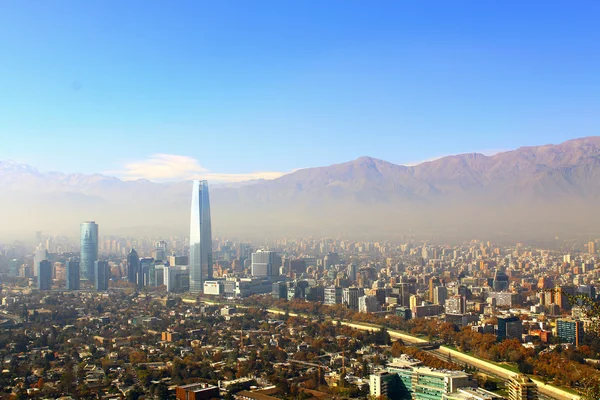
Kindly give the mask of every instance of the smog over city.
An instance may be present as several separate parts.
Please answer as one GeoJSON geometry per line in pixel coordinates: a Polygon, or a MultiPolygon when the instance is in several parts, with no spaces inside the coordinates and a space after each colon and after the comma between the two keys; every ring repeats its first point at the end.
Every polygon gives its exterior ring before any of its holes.
{"type": "Polygon", "coordinates": [[[0,360],[0,399],[205,400],[596,400],[600,399],[600,52],[600,3],[553,0],[541,2],[307,0],[215,1],[66,0],[33,2],[0,1],[0,360]]]}

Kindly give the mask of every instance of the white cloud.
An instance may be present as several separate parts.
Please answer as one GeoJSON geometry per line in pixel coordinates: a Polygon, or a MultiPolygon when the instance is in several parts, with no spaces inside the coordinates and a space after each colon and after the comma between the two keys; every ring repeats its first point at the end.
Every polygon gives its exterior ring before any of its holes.
{"type": "Polygon", "coordinates": [[[240,182],[258,179],[274,179],[286,174],[282,172],[259,172],[232,174],[222,173],[214,173],[201,166],[199,162],[195,158],[181,155],[163,154],[154,154],[146,159],[127,163],[120,170],[114,171],[108,171],[107,174],[115,175],[124,180],[130,180],[145,179],[158,182],[179,181],[197,179],[205,179],[215,183],[236,182],[240,182]]]}

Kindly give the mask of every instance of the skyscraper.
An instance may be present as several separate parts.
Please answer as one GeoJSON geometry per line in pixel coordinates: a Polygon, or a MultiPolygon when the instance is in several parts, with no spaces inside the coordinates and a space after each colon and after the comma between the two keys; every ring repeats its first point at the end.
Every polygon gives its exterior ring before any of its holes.
{"type": "Polygon", "coordinates": [[[50,290],[52,281],[52,265],[50,261],[46,260],[41,260],[38,265],[39,269],[37,279],[38,277],[38,290],[50,290]]]}
{"type": "Polygon", "coordinates": [[[189,258],[190,288],[190,292],[199,292],[203,291],[204,281],[211,279],[213,274],[212,265],[212,244],[211,223],[209,193],[207,181],[199,181],[197,180],[193,182],[193,187],[191,207],[190,234],[190,260],[189,258]]]}
{"type": "Polygon", "coordinates": [[[108,284],[110,276],[110,267],[107,261],[95,261],[94,266],[95,271],[94,275],[95,277],[95,286],[96,290],[108,290],[108,284]]]}
{"type": "Polygon", "coordinates": [[[139,271],[140,262],[139,257],[136,251],[133,248],[127,257],[127,279],[129,283],[137,284],[137,274],[139,271]]]}
{"type": "Polygon", "coordinates": [[[33,275],[38,277],[39,273],[39,263],[42,261],[47,260],[49,259],[49,255],[46,249],[39,248],[35,250],[34,260],[33,271],[33,275]]]}
{"type": "Polygon", "coordinates": [[[80,229],[81,248],[80,261],[80,266],[83,277],[89,281],[94,282],[94,264],[98,259],[98,225],[92,221],[82,222],[80,229]]]}
{"type": "Polygon", "coordinates": [[[77,261],[70,260],[66,262],[66,290],[80,290],[80,263],[77,261]]]}

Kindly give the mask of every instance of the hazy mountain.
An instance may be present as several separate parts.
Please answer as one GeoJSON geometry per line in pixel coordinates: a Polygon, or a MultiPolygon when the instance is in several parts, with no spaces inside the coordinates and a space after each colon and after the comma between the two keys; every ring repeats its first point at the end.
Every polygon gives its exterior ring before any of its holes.
{"type": "MultiPolygon", "coordinates": [[[[276,179],[228,185],[214,185],[211,190],[214,233],[258,238],[266,236],[320,234],[378,238],[410,232],[445,235],[508,234],[554,236],[578,233],[593,234],[600,219],[595,211],[600,195],[600,136],[572,140],[558,145],[526,147],[489,156],[474,153],[451,156],[409,167],[367,157],[336,165],[299,170],[276,179]]],[[[75,235],[81,220],[96,219],[105,232],[152,233],[185,233],[188,228],[190,182],[160,184],[144,180],[126,181],[102,175],[65,174],[57,172],[43,173],[29,166],[10,162],[0,162],[0,178],[2,231],[26,234],[38,229],[75,235]]]]}

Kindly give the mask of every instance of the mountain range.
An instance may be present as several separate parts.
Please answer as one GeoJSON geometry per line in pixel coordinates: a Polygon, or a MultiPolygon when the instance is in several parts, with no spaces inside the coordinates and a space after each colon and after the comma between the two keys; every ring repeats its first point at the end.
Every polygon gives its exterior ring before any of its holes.
{"type": "MultiPolygon", "coordinates": [[[[454,155],[412,166],[404,166],[369,157],[324,167],[302,169],[272,180],[262,180],[233,185],[215,185],[210,188],[214,234],[257,239],[276,236],[333,235],[342,237],[383,239],[408,234],[450,238],[467,238],[474,235],[545,237],[583,235],[594,235],[600,220],[596,212],[600,194],[600,137],[585,137],[554,145],[524,147],[490,156],[474,153],[454,155]]],[[[37,230],[76,236],[80,220],[96,220],[105,234],[185,234],[188,226],[191,182],[157,183],[145,180],[127,181],[99,174],[89,175],[39,171],[31,166],[6,161],[0,163],[0,230],[3,234],[28,235],[37,230]]]]}

